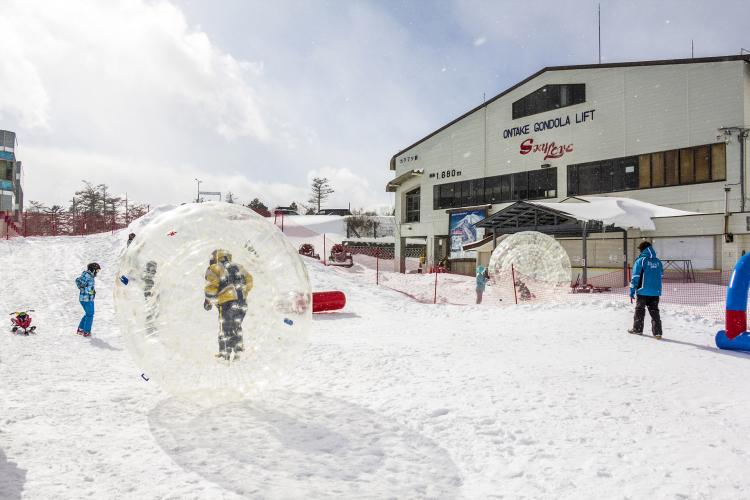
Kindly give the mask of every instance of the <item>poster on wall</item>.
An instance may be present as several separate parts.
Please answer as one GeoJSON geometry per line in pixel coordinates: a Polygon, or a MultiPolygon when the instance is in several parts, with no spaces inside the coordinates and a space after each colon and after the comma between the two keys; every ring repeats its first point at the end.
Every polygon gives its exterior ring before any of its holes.
{"type": "Polygon", "coordinates": [[[452,212],[449,219],[450,253],[450,258],[476,258],[476,251],[463,251],[463,245],[475,242],[484,237],[484,229],[477,228],[473,225],[482,220],[486,217],[486,210],[472,210],[452,212]]]}

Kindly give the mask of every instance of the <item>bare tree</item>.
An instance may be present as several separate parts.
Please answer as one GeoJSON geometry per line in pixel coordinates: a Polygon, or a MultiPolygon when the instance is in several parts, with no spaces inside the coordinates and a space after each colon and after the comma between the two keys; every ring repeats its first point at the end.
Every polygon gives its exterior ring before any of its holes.
{"type": "Polygon", "coordinates": [[[26,209],[27,212],[45,212],[48,208],[44,203],[33,200],[31,200],[30,202],[29,200],[29,205],[26,209]]]}
{"type": "Polygon", "coordinates": [[[317,212],[320,212],[322,202],[324,202],[331,194],[335,192],[327,178],[321,178],[315,177],[312,182],[311,191],[311,198],[307,201],[317,208],[317,212]]]}

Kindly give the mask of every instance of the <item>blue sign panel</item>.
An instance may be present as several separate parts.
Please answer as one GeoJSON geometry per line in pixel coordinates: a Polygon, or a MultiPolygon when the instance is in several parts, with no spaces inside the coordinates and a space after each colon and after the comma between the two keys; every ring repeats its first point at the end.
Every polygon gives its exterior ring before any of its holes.
{"type": "Polygon", "coordinates": [[[0,151],[0,160],[5,160],[12,161],[16,160],[13,152],[4,151],[0,151]]]}
{"type": "Polygon", "coordinates": [[[464,245],[478,241],[483,235],[483,230],[479,230],[473,225],[486,218],[486,210],[466,210],[468,211],[451,212],[449,220],[450,252],[450,258],[473,258],[477,254],[474,251],[464,252],[462,248],[464,245]]]}
{"type": "Polygon", "coordinates": [[[12,181],[4,180],[0,180],[0,190],[13,191],[13,185],[12,181]]]}

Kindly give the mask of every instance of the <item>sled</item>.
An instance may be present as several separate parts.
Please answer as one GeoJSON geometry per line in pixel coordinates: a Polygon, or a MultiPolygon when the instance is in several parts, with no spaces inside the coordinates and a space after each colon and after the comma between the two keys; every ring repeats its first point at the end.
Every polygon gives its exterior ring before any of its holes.
{"type": "Polygon", "coordinates": [[[328,266],[353,267],[353,258],[351,253],[345,250],[344,246],[341,244],[335,244],[331,249],[328,262],[328,266]]]}
{"type": "Polygon", "coordinates": [[[320,260],[320,255],[316,254],[313,245],[308,243],[303,243],[300,247],[298,251],[300,255],[320,260]]]}

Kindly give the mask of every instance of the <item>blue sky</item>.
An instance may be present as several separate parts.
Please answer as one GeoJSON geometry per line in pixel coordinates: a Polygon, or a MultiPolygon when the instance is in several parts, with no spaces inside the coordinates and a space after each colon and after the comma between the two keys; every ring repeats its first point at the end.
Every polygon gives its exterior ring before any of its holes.
{"type": "MultiPolygon", "coordinates": [[[[387,164],[394,153],[480,103],[545,66],[594,63],[597,59],[596,1],[358,1],[136,0],[47,2],[39,0],[0,0],[0,46],[5,47],[0,69],[0,127],[19,132],[19,157],[26,164],[26,191],[30,199],[64,202],[83,179],[108,183],[118,191],[151,204],[188,201],[195,189],[195,177],[203,179],[205,189],[235,192],[243,203],[257,196],[270,205],[306,200],[311,176],[329,176],[337,191],[328,206],[383,207],[393,203],[383,186],[392,176],[387,164]]],[[[739,53],[740,47],[750,48],[747,21],[750,17],[750,1],[603,1],[602,6],[602,62],[689,57],[692,38],[696,57],[739,53]]]]}

